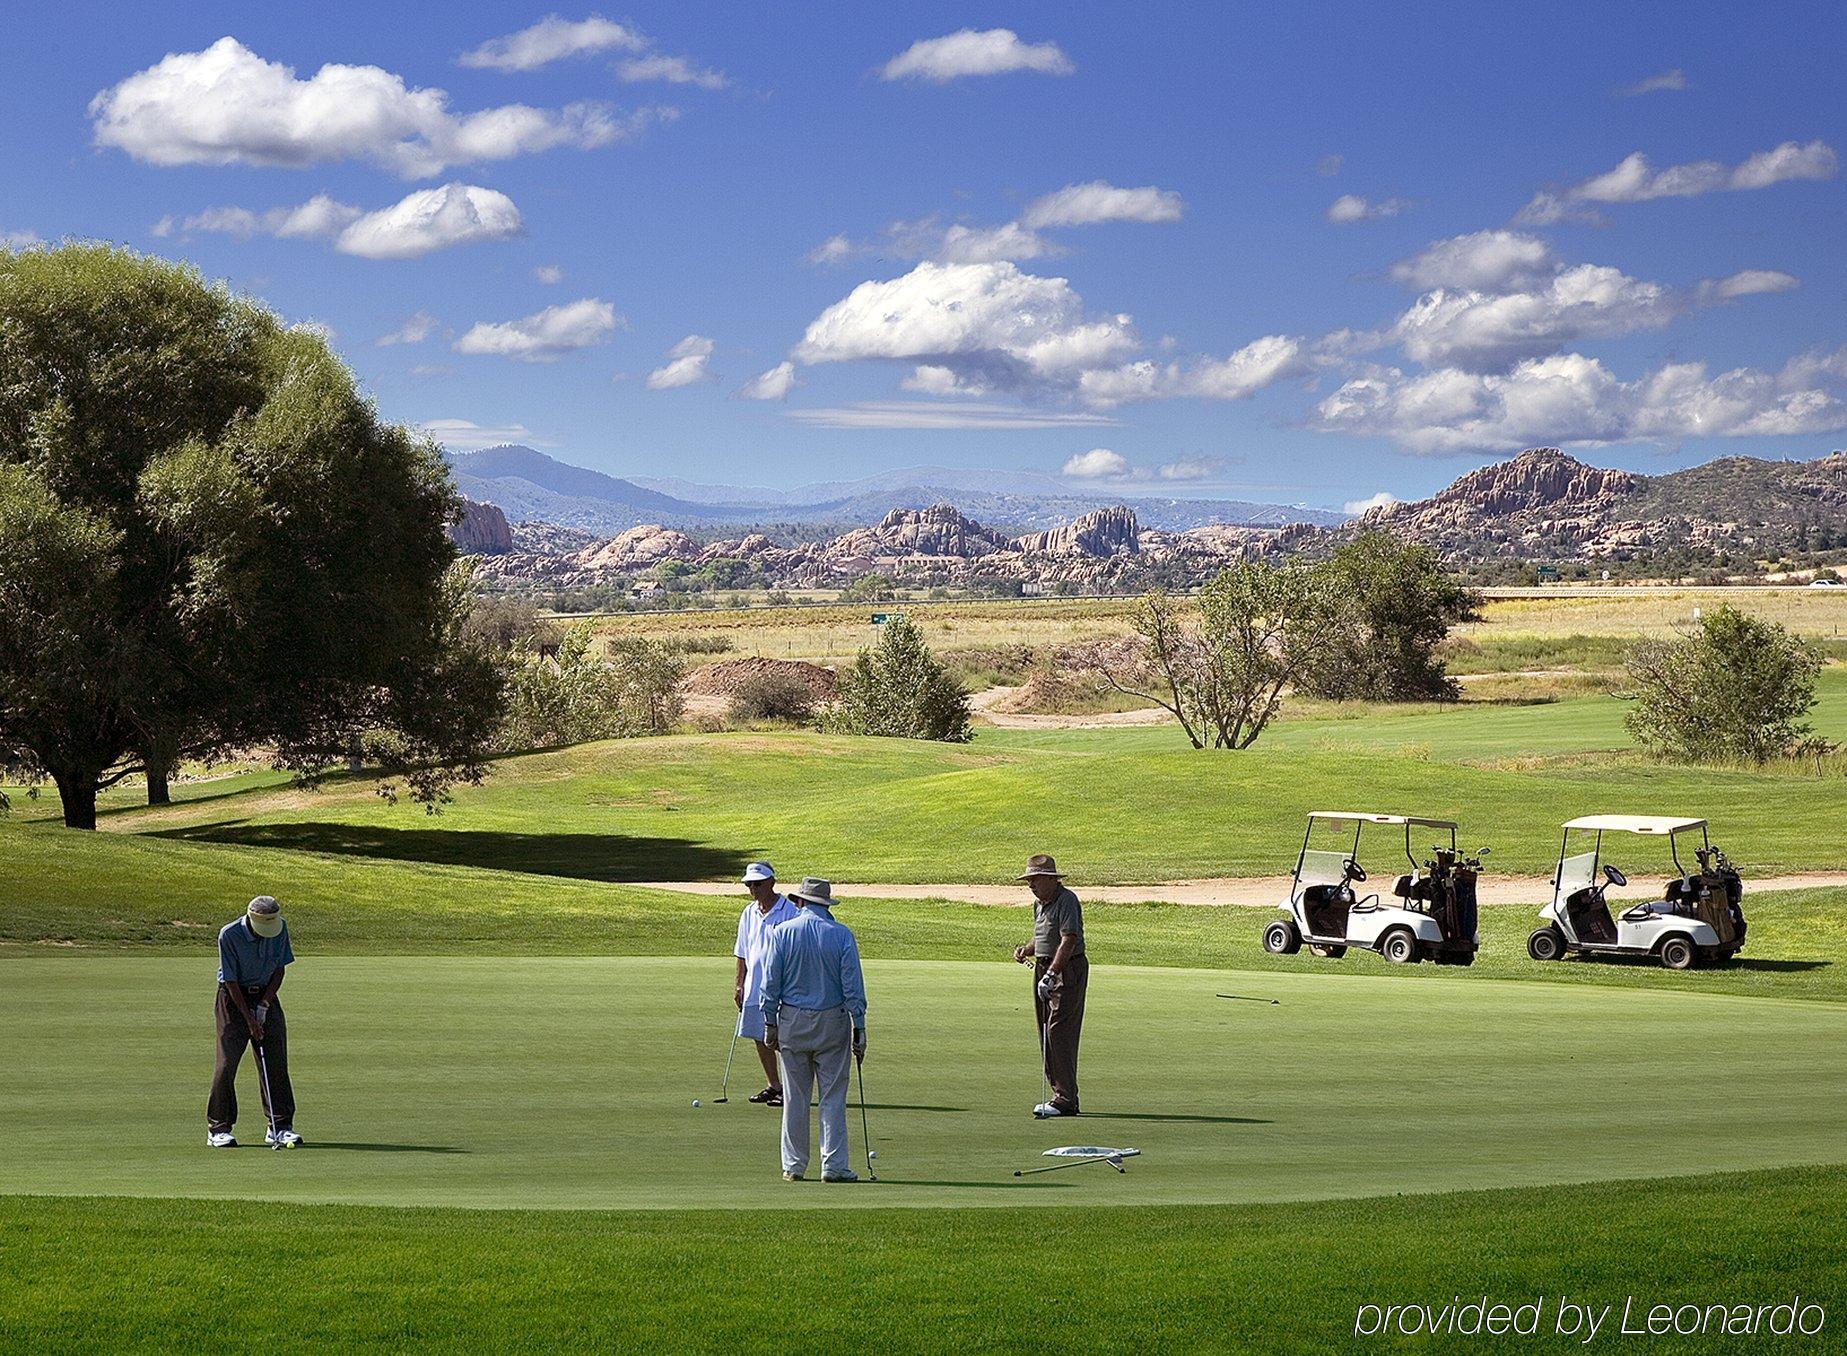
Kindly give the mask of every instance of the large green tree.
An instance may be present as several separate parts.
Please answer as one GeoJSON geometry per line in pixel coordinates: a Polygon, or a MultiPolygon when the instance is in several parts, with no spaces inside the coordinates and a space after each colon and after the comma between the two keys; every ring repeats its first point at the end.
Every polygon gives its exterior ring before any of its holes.
{"type": "Polygon", "coordinates": [[[1624,719],[1640,743],[1666,756],[1693,761],[1741,760],[1756,763],[1797,750],[1812,729],[1803,719],[1815,703],[1815,681],[1822,662],[1819,655],[1780,625],[1724,605],[1704,617],[1689,633],[1673,641],[1651,640],[1640,643],[1625,662],[1635,704],[1624,719]]]}
{"type": "Polygon", "coordinates": [[[1478,616],[1478,596],[1444,569],[1433,550],[1372,528],[1336,548],[1323,567],[1338,618],[1298,680],[1305,692],[1331,699],[1393,701],[1454,700],[1459,689],[1442,664],[1440,647],[1453,625],[1478,616]]]}
{"type": "Polygon", "coordinates": [[[22,754],[57,784],[69,826],[94,828],[98,789],[143,772],[157,801],[179,759],[256,746],[272,751],[278,764],[311,775],[345,754],[366,731],[391,730],[383,748],[423,795],[456,771],[472,776],[498,710],[498,680],[488,654],[465,639],[466,594],[445,529],[458,507],[438,452],[429,442],[381,421],[320,335],[286,327],[261,306],[206,283],[193,269],[102,245],[0,254],[0,746],[22,754]]]}

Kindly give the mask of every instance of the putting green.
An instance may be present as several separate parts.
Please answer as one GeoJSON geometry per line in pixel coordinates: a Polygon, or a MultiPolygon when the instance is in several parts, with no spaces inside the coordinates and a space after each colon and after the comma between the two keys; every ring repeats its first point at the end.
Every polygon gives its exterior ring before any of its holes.
{"type": "MultiPolygon", "coordinates": [[[[1040,1091],[1025,974],[1009,965],[915,961],[868,964],[872,1010],[868,1097],[881,1183],[846,1189],[778,1180],[775,1113],[743,1102],[758,1083],[752,1052],[740,1049],[728,1106],[714,1106],[730,1023],[728,960],[673,958],[305,958],[286,989],[302,1129],[312,1147],[294,1154],[204,1149],[203,1107],[210,1056],[210,958],[81,955],[0,961],[0,1141],[32,1150],[6,1156],[4,1191],[496,1207],[920,1206],[1024,1204],[1045,1191],[1068,1203],[1250,1202],[1629,1178],[1847,1161],[1837,1121],[1847,1098],[1847,1007],[1760,998],[1428,976],[1414,985],[1390,977],[1098,967],[1084,1051],[1086,1118],[1036,1123],[1025,1114],[1040,1091]],[[1145,1151],[1124,1178],[1099,1166],[1014,1181],[1046,1146],[1088,1142],[1136,1146],[1145,1151]],[[1219,1000],[1220,991],[1279,998],[1280,1005],[1219,1000]]],[[[262,1119],[246,1064],[242,1134],[260,1141],[262,1119]]],[[[853,1111],[855,1165],[865,1168],[853,1111]]]]}

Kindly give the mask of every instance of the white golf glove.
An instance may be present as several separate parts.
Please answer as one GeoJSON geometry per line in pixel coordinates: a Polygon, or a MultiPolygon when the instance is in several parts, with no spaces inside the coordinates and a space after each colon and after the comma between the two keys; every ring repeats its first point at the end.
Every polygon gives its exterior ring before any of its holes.
{"type": "Polygon", "coordinates": [[[1042,975],[1037,984],[1036,989],[1039,997],[1043,1000],[1049,1000],[1058,983],[1058,976],[1049,970],[1042,975]]]}

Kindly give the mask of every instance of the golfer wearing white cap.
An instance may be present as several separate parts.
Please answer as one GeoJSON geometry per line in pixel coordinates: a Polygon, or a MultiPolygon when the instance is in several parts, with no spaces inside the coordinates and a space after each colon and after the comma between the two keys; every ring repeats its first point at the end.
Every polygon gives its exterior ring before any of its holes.
{"type": "Polygon", "coordinates": [[[286,968],[294,959],[286,926],[275,898],[263,894],[251,900],[243,916],[226,925],[218,934],[219,964],[216,1002],[217,1056],[208,1102],[208,1147],[236,1147],[233,1129],[237,1116],[235,1074],[247,1044],[258,1044],[267,1070],[268,1109],[271,1125],[264,1139],[273,1146],[293,1147],[301,1142],[292,1125],[295,1108],[288,1068],[286,1024],[277,996],[286,968]]]}
{"type": "Polygon", "coordinates": [[[734,999],[739,1011],[737,1034],[754,1040],[767,1080],[766,1088],[747,1099],[752,1103],[783,1106],[783,1084],[779,1076],[776,1053],[764,1042],[765,1026],[760,1004],[764,968],[770,932],[778,925],[795,917],[798,907],[776,889],[774,869],[768,861],[754,861],[747,866],[741,879],[752,898],[740,915],[735,946],[736,972],[734,999]]]}
{"type": "Polygon", "coordinates": [[[810,1158],[809,1100],[811,1086],[819,1080],[823,1181],[852,1182],[859,1180],[849,1166],[846,1107],[852,1059],[864,1057],[866,998],[856,939],[848,928],[832,919],[831,883],[823,879],[810,877],[788,895],[801,906],[796,917],[771,932],[760,1006],[766,1026],[766,1044],[781,1053],[785,1093],[780,1144],[784,1179],[802,1181],[810,1158]]]}

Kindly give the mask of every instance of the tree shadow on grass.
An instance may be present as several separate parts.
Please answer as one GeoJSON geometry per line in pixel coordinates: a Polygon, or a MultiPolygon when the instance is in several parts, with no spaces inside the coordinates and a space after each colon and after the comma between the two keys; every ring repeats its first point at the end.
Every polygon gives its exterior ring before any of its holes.
{"type": "Polygon", "coordinates": [[[688,839],[581,833],[521,833],[487,830],[400,829],[327,822],[263,823],[241,820],[163,830],[148,836],[517,872],[612,883],[658,880],[700,880],[736,876],[753,857],[751,852],[718,848],[688,839]]]}
{"type": "Polygon", "coordinates": [[[321,1141],[306,1141],[304,1148],[323,1150],[402,1153],[451,1154],[466,1154],[468,1150],[455,1146],[388,1143],[321,1141]]]}
{"type": "Polygon", "coordinates": [[[1082,1112],[1077,1119],[1085,1121],[1110,1119],[1170,1123],[1257,1125],[1274,1123],[1266,1119],[1234,1116],[1215,1116],[1179,1113],[1087,1112],[1082,1112]]]}

